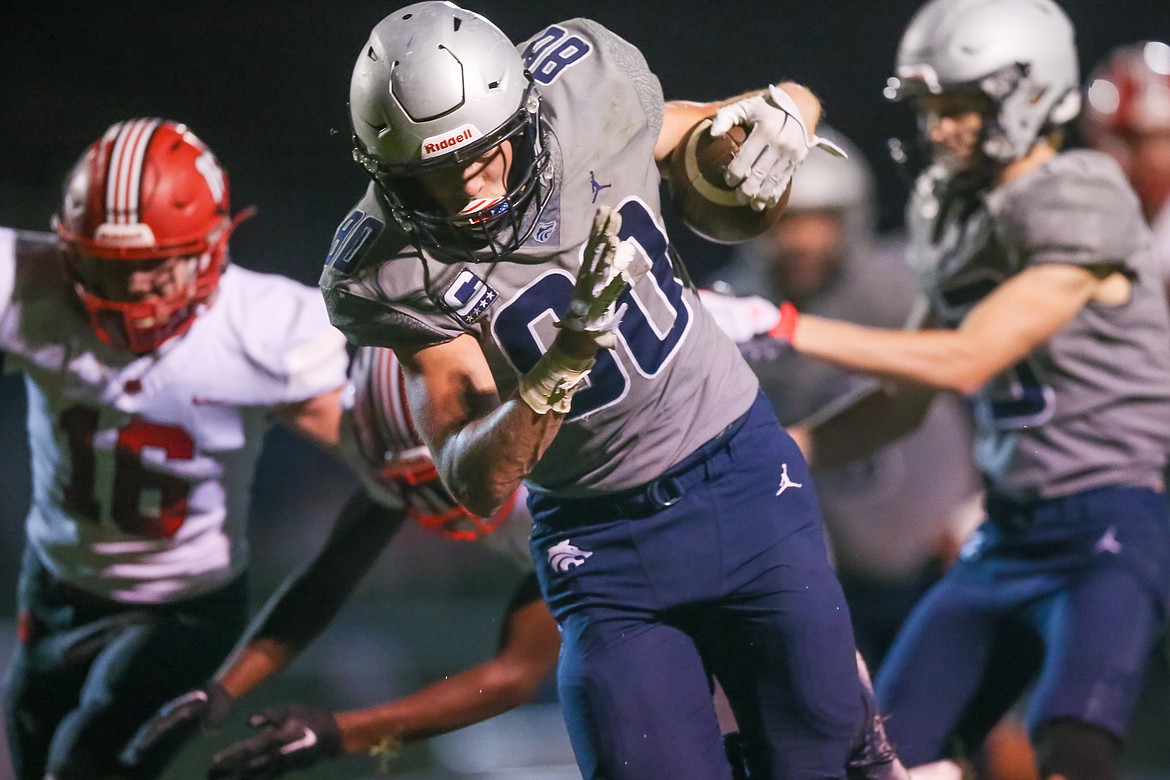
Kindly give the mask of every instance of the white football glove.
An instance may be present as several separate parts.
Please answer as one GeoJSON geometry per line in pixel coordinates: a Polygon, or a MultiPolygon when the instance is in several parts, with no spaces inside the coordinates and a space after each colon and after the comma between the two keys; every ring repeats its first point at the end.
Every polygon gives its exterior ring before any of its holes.
{"type": "MultiPolygon", "coordinates": [[[[599,348],[611,349],[616,345],[616,331],[625,307],[616,308],[616,302],[628,284],[634,282],[649,269],[649,263],[630,242],[617,239],[621,223],[621,215],[606,206],[598,208],[583,254],[582,263],[568,310],[556,325],[560,328],[588,335],[599,348]]],[[[519,378],[518,392],[521,399],[536,412],[543,415],[550,411],[566,414],[570,409],[572,396],[581,388],[595,361],[594,357],[576,358],[565,354],[554,342],[533,367],[519,378]]]]}
{"type": "Polygon", "coordinates": [[[755,336],[767,333],[781,321],[780,311],[775,305],[759,296],[736,296],[702,288],[697,291],[702,304],[713,316],[718,326],[737,344],[749,341],[755,336]]]}
{"type": "Polygon", "coordinates": [[[749,203],[754,210],[762,211],[777,204],[783,196],[798,165],[805,159],[812,148],[818,146],[838,156],[847,156],[840,147],[818,136],[809,139],[805,123],[795,102],[789,94],[775,85],[768,85],[767,94],[755,95],[720,108],[713,118],[709,133],[714,137],[724,135],[733,125],[743,125],[751,129],[748,136],[726,169],[725,180],[729,186],[736,186],[736,196],[740,203],[749,203]]]}
{"type": "Polygon", "coordinates": [[[644,257],[636,251],[632,241],[618,239],[621,223],[621,214],[603,205],[596,212],[591,232],[583,253],[582,263],[568,310],[558,323],[558,327],[590,335],[600,348],[613,348],[616,343],[615,331],[625,310],[616,308],[616,302],[628,283],[633,283],[650,268],[644,257]]]}

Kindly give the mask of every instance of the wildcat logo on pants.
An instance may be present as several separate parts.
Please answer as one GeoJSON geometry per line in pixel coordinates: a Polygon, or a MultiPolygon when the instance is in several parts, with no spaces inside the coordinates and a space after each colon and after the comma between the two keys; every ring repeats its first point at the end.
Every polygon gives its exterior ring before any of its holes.
{"type": "Polygon", "coordinates": [[[567,573],[569,569],[577,567],[584,563],[586,559],[592,556],[592,552],[584,551],[571,544],[571,540],[565,539],[547,550],[547,554],[550,566],[558,573],[567,573]]]}

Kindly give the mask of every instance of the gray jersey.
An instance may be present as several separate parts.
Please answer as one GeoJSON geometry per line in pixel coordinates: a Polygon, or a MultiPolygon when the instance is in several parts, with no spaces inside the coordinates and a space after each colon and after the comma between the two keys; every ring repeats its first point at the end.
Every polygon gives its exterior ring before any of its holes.
{"type": "Polygon", "coordinates": [[[555,317],[567,309],[595,210],[605,204],[622,213],[621,238],[632,238],[652,267],[621,299],[626,305],[616,350],[603,351],[556,439],[530,476],[532,484],[559,495],[574,496],[623,489],[651,480],[685,457],[747,410],[757,392],[758,382],[732,343],[715,324],[681,271],[673,265],[660,213],[659,176],[652,154],[664,115],[661,88],[637,49],[594,22],[578,19],[550,27],[532,39],[543,44],[527,63],[542,97],[543,140],[551,154],[551,197],[528,241],[506,262],[465,264],[418,251],[397,227],[373,185],[338,230],[321,281],[333,322],[355,343],[409,350],[445,342],[467,332],[481,345],[503,398],[553,341],[555,317]]]}
{"type": "Polygon", "coordinates": [[[1111,306],[1090,302],[1045,344],[983,388],[973,399],[978,431],[977,458],[992,491],[1014,497],[1055,497],[1107,485],[1153,485],[1159,482],[1170,439],[1170,328],[1159,272],[1150,254],[1149,237],[1136,198],[1115,163],[1103,154],[1084,150],[1061,153],[1048,163],[986,194],[943,195],[943,186],[923,176],[909,205],[910,259],[930,297],[934,313],[951,327],[1000,283],[1029,266],[1046,263],[1117,267],[1133,281],[1130,301],[1111,306]]]}
{"type": "MultiPolygon", "coordinates": [[[[814,470],[818,497],[838,572],[892,579],[919,576],[922,566],[945,549],[963,540],[980,519],[981,485],[972,454],[972,427],[962,398],[939,393],[918,429],[878,450],[839,467],[814,470]]],[[[906,326],[921,307],[921,293],[905,261],[905,240],[870,242],[863,237],[852,240],[831,282],[804,303],[801,311],[875,327],[896,328],[906,326]]],[[[783,424],[798,424],[878,386],[877,381],[789,351],[749,361],[783,424]]],[[[786,299],[785,291],[766,271],[771,258],[763,241],[741,245],[725,274],[729,283],[742,289],[763,290],[774,300],[786,299]]]]}

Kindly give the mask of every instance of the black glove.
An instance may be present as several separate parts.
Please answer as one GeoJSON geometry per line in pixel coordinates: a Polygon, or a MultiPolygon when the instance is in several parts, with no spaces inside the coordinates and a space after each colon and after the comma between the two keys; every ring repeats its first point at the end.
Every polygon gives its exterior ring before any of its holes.
{"type": "Polygon", "coordinates": [[[866,675],[862,692],[863,708],[863,720],[851,747],[846,766],[846,777],[850,780],[898,780],[908,776],[898,759],[895,751],[888,738],[884,728],[884,718],[880,713],[870,684],[866,675]]]}
{"type": "Polygon", "coordinates": [[[205,687],[191,691],[172,700],[164,705],[138,729],[125,748],[119,760],[128,767],[136,767],[148,753],[162,745],[173,745],[187,739],[198,730],[211,731],[220,727],[226,720],[234,703],[233,697],[216,682],[211,682],[205,687]]]}
{"type": "Polygon", "coordinates": [[[333,713],[296,704],[291,704],[269,708],[249,718],[249,725],[260,730],[256,735],[236,743],[215,754],[208,777],[212,780],[245,780],[278,777],[291,770],[307,768],[325,759],[341,754],[341,734],[333,713]]]}

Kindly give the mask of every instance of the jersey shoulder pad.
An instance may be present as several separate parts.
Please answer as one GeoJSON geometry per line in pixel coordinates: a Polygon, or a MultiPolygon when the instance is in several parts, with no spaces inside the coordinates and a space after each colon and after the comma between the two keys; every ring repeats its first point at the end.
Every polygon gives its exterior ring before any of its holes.
{"type": "Polygon", "coordinates": [[[657,137],[663,120],[664,102],[661,85],[638,48],[597,22],[582,18],[575,18],[549,26],[518,46],[525,64],[542,95],[549,97],[549,111],[555,115],[570,113],[575,128],[593,118],[598,122],[607,121],[611,113],[596,111],[596,94],[603,89],[611,103],[625,98],[639,108],[653,137],[657,137]]]}
{"type": "Polygon", "coordinates": [[[321,285],[325,287],[327,281],[365,272],[369,267],[399,254],[409,243],[409,238],[395,220],[378,194],[375,185],[371,182],[363,196],[342,220],[335,231],[325,261],[321,285]]]}
{"type": "Polygon", "coordinates": [[[451,340],[457,332],[446,332],[437,322],[420,313],[434,308],[425,291],[426,275],[422,270],[425,261],[389,213],[371,183],[365,195],[346,217],[336,231],[319,282],[330,320],[354,345],[417,349],[451,340]]]}
{"type": "Polygon", "coordinates": [[[283,384],[287,391],[287,402],[310,397],[344,384],[348,358],[344,336],[330,324],[322,296],[317,289],[280,275],[257,272],[231,265],[221,279],[219,305],[223,306],[223,314],[249,362],[283,384]]]}
{"type": "Polygon", "coordinates": [[[1116,163],[1104,154],[1089,150],[1063,152],[1039,168],[1008,184],[989,197],[989,203],[998,217],[1004,237],[1009,245],[1018,247],[1026,264],[1061,263],[1084,265],[1125,265],[1146,239],[1147,231],[1137,198],[1116,163]]]}

